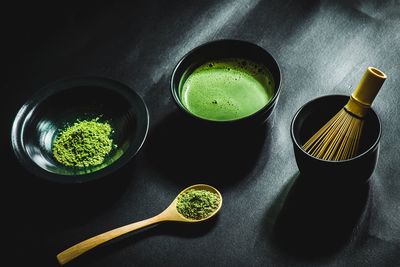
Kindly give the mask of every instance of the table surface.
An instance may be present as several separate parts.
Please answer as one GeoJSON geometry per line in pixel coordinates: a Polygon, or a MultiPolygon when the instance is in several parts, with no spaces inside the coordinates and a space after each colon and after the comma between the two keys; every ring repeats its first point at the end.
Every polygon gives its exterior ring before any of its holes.
{"type": "Polygon", "coordinates": [[[70,2],[45,4],[35,2],[24,6],[10,4],[3,9],[7,23],[3,25],[2,61],[5,68],[1,86],[3,94],[2,115],[3,174],[3,194],[9,193],[5,203],[7,216],[1,216],[11,226],[2,230],[11,236],[5,253],[12,258],[12,266],[57,266],[56,254],[79,241],[120,226],[153,216],[164,209],[181,189],[194,183],[207,182],[219,188],[224,198],[223,208],[216,219],[206,223],[193,225],[165,223],[126,236],[90,252],[71,262],[70,266],[375,266],[400,266],[400,156],[398,149],[400,106],[399,86],[400,38],[400,1],[356,0],[287,1],[231,0],[179,1],[146,0],[127,3],[114,1],[83,1],[77,6],[70,2]],[[78,188],[68,188],[44,183],[32,176],[19,165],[10,148],[10,128],[18,109],[33,93],[52,81],[74,75],[92,75],[109,77],[128,84],[144,98],[150,112],[150,130],[144,146],[136,157],[122,170],[111,177],[108,184],[84,185],[78,188]],[[223,152],[203,141],[189,137],[190,129],[181,126],[179,112],[170,95],[169,81],[173,68],[179,59],[192,48],[209,41],[226,38],[246,40],[257,44],[271,52],[279,62],[283,75],[281,95],[275,110],[273,123],[249,139],[225,144],[223,152]],[[326,192],[301,178],[295,161],[289,130],[292,117],[303,104],[316,97],[329,94],[350,94],[368,65],[383,69],[388,77],[373,106],[382,123],[379,160],[369,183],[363,188],[346,189],[346,185],[326,192]]]}

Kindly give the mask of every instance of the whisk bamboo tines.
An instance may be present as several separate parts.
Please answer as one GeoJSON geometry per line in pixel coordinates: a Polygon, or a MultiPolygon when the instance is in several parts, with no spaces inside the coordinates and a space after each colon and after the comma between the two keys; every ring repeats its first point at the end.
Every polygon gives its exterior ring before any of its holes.
{"type": "Polygon", "coordinates": [[[350,97],[346,105],[331,119],[303,145],[303,149],[309,154],[313,156],[324,160],[337,161],[349,159],[357,155],[359,142],[361,136],[364,123],[364,119],[368,112],[373,101],[387,77],[383,72],[376,68],[372,67],[368,67],[357,87],[350,97]]]}

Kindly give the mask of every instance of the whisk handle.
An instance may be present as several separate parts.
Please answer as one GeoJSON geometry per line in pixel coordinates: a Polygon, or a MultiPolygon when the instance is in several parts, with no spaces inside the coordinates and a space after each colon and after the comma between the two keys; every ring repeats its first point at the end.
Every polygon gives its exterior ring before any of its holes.
{"type": "Polygon", "coordinates": [[[369,106],[371,105],[387,77],[385,73],[378,69],[373,67],[368,67],[366,71],[357,86],[356,90],[352,94],[352,98],[364,105],[369,106]]]}

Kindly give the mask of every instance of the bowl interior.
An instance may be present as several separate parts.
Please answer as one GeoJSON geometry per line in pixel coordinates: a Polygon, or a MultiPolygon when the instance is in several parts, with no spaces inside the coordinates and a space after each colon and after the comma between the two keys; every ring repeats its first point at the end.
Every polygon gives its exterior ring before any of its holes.
{"type": "Polygon", "coordinates": [[[112,80],[100,78],[81,78],[61,81],[49,86],[21,108],[13,127],[13,147],[22,163],[39,175],[49,179],[65,182],[81,182],[103,176],[119,167],[137,152],[143,144],[148,128],[148,114],[144,102],[136,93],[124,85],[112,80]],[[69,167],[58,162],[54,157],[52,151],[53,143],[61,130],[79,120],[91,120],[97,118],[101,122],[108,122],[114,131],[110,136],[116,146],[110,152],[101,164],[88,167],[69,167]]]}
{"type": "MultiPolygon", "coordinates": [[[[342,109],[347,102],[349,98],[348,96],[340,95],[329,95],[331,96],[326,96],[315,99],[309,102],[302,107],[294,117],[292,125],[292,133],[295,143],[305,154],[306,152],[300,148],[305,142],[338,112],[342,109]]],[[[359,155],[364,153],[375,146],[375,145],[379,140],[381,128],[379,118],[372,108],[365,119],[365,122],[359,145],[359,155]]]]}
{"type": "MultiPolygon", "coordinates": [[[[182,104],[182,86],[187,79],[197,67],[204,64],[215,60],[228,59],[242,59],[249,60],[257,64],[260,64],[266,67],[272,79],[272,84],[271,89],[272,93],[272,97],[264,107],[256,113],[266,109],[274,104],[279,94],[281,79],[281,74],[278,64],[272,55],[264,49],[257,45],[249,42],[238,40],[219,40],[204,44],[192,50],[181,59],[176,66],[171,79],[171,86],[172,94],[178,106],[189,114],[194,115],[182,104]]],[[[267,87],[265,91],[270,91],[267,87]]],[[[247,117],[254,115],[252,114],[247,117]]]]}

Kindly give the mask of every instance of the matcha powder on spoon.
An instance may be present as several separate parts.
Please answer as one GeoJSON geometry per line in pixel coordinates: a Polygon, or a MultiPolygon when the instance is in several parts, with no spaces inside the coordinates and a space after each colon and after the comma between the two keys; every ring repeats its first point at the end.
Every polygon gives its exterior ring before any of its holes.
{"type": "Polygon", "coordinates": [[[191,189],[179,196],[177,202],[177,211],[187,218],[197,220],[201,219],[206,218],[214,212],[218,208],[221,201],[218,195],[214,193],[207,190],[201,190],[191,189]]]}
{"type": "Polygon", "coordinates": [[[79,121],[79,120],[72,125],[63,130],[57,137],[53,145],[53,154],[57,161],[67,166],[86,167],[100,164],[104,161],[105,157],[111,150],[113,146],[113,142],[109,135],[113,132],[111,126],[107,123],[98,122],[98,118],[89,121],[87,120],[79,121]]]}

